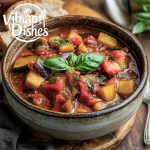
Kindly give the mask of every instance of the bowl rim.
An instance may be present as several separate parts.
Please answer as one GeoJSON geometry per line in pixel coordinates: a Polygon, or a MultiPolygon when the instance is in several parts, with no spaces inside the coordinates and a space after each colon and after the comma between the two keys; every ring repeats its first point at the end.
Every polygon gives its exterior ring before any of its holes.
{"type": "MultiPolygon", "coordinates": [[[[143,74],[141,78],[140,82],[137,88],[131,96],[124,101],[118,104],[111,107],[106,108],[98,111],[93,112],[81,113],[72,113],[54,112],[49,110],[43,109],[40,108],[30,103],[23,98],[22,98],[12,89],[10,85],[9,80],[6,75],[5,70],[5,63],[7,59],[8,54],[13,44],[18,40],[14,38],[7,49],[6,53],[4,55],[2,63],[2,77],[3,85],[5,85],[7,89],[17,100],[18,103],[19,101],[22,106],[22,103],[24,107],[38,113],[49,116],[53,117],[64,118],[75,118],[73,119],[96,117],[101,116],[108,115],[113,112],[123,108],[125,107],[138,97],[138,96],[140,93],[144,88],[147,82],[146,83],[148,76],[148,67],[147,58],[145,54],[144,50],[141,43],[138,38],[129,31],[109,21],[103,20],[98,19],[100,18],[86,16],[78,15],[68,15],[66,16],[62,16],[48,19],[45,21],[53,21],[57,19],[59,19],[61,20],[62,18],[67,19],[75,18],[76,19],[80,18],[81,19],[93,20],[100,23],[107,24],[125,33],[126,33],[126,35],[131,37],[139,48],[142,54],[143,58],[143,63],[144,61],[143,68],[143,74]]],[[[39,25],[40,25],[40,23],[36,24],[39,25]]]]}

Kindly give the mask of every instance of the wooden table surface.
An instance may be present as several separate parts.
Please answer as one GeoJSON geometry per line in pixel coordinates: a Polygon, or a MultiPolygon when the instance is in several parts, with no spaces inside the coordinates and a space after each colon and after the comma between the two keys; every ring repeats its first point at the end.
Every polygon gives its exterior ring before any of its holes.
{"type": "MultiPolygon", "coordinates": [[[[147,110],[145,105],[143,104],[142,104],[137,114],[135,123],[134,124],[128,135],[127,135],[123,141],[119,146],[117,149],[118,150],[150,150],[150,146],[145,146],[143,142],[144,127],[145,125],[147,110]]],[[[103,4],[102,1],[98,0],[73,0],[76,2],[83,3],[91,7],[95,10],[99,12],[103,12],[104,15],[107,15],[104,10],[103,4]]],[[[149,59],[150,57],[150,31],[148,31],[139,36],[141,37],[140,38],[143,43],[145,50],[145,51],[149,59]]],[[[3,30],[2,26],[0,26],[0,30],[2,31],[3,30]]],[[[1,23],[3,21],[1,20],[0,20],[1,23]]],[[[150,66],[150,61],[149,64],[150,66]]]]}

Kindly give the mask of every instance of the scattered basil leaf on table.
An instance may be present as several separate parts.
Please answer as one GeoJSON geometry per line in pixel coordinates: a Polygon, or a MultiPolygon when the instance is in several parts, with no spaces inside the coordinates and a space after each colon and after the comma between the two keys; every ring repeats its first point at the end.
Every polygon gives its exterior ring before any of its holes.
{"type": "Polygon", "coordinates": [[[143,4],[142,8],[143,8],[144,11],[149,12],[150,12],[150,3],[149,5],[147,4],[143,4]]]}
{"type": "Polygon", "coordinates": [[[134,27],[132,32],[135,34],[143,32],[147,27],[147,24],[144,22],[138,22],[134,27]]]}
{"type": "Polygon", "coordinates": [[[90,90],[91,91],[95,90],[94,89],[94,86],[92,82],[91,81],[87,79],[87,83],[88,87],[90,90]]]}
{"type": "Polygon", "coordinates": [[[71,41],[68,39],[65,40],[55,39],[54,42],[59,45],[62,45],[69,44],[71,41]]]}
{"type": "Polygon", "coordinates": [[[133,16],[137,21],[137,22],[134,26],[132,31],[135,35],[136,34],[140,33],[146,30],[150,25],[150,0],[135,0],[136,3],[140,6],[141,10],[141,12],[134,13],[133,16]]]}

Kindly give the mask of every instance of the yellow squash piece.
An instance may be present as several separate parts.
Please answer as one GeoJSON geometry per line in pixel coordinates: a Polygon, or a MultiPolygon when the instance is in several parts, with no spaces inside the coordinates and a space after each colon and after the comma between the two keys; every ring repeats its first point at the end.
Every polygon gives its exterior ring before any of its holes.
{"type": "Polygon", "coordinates": [[[102,109],[102,107],[100,103],[101,102],[97,102],[97,103],[93,105],[92,109],[95,111],[98,111],[102,109]]]}
{"type": "Polygon", "coordinates": [[[118,94],[122,96],[127,97],[131,95],[134,91],[135,87],[135,83],[134,80],[120,80],[119,83],[117,91],[118,94]]]}
{"type": "Polygon", "coordinates": [[[70,100],[68,100],[68,101],[64,103],[63,107],[66,113],[67,111],[68,113],[72,111],[74,107],[73,104],[74,103],[70,100]]]}
{"type": "Polygon", "coordinates": [[[119,65],[120,66],[122,70],[126,69],[128,65],[126,58],[127,57],[123,57],[117,60],[115,60],[119,65]]]}
{"type": "Polygon", "coordinates": [[[110,48],[113,48],[117,46],[117,39],[116,39],[113,37],[105,33],[101,32],[100,33],[98,39],[99,42],[106,46],[110,48]]]}
{"type": "Polygon", "coordinates": [[[81,39],[82,39],[80,35],[79,36],[76,30],[71,30],[69,34],[68,35],[68,39],[70,39],[70,40],[75,37],[81,39]]]}
{"type": "Polygon", "coordinates": [[[48,42],[51,46],[54,46],[56,44],[55,41],[55,40],[59,40],[60,38],[60,36],[50,36],[48,42]]]}
{"type": "Polygon", "coordinates": [[[36,73],[32,71],[31,71],[27,74],[25,83],[26,87],[30,88],[35,90],[39,88],[39,87],[45,80],[45,79],[36,73]]]}
{"type": "Polygon", "coordinates": [[[59,52],[62,53],[73,52],[74,51],[74,47],[72,43],[67,43],[69,44],[61,45],[59,47],[59,52]]]}
{"type": "Polygon", "coordinates": [[[37,57],[35,56],[26,56],[28,57],[23,57],[17,58],[14,64],[13,69],[21,69],[28,66],[28,63],[33,60],[34,61],[38,60],[37,59],[37,57]]]}
{"type": "Polygon", "coordinates": [[[78,48],[78,51],[83,53],[87,53],[88,51],[87,47],[82,43],[81,43],[78,48]]]}
{"type": "Polygon", "coordinates": [[[100,88],[97,94],[101,97],[99,98],[101,98],[106,101],[113,101],[111,100],[115,99],[116,95],[115,85],[113,84],[111,85],[107,85],[100,87],[100,88]]]}

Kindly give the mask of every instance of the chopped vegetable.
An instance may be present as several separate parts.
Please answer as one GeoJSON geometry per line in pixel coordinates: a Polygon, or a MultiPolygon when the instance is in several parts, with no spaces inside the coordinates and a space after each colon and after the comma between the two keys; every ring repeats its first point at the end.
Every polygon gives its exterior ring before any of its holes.
{"type": "Polygon", "coordinates": [[[108,58],[106,57],[103,62],[102,65],[102,66],[104,70],[108,75],[113,76],[118,73],[122,71],[121,67],[114,61],[108,60],[108,58]]]}
{"type": "Polygon", "coordinates": [[[64,103],[62,107],[64,111],[69,113],[70,112],[72,111],[74,107],[72,102],[73,101],[69,100],[68,101],[64,103]]]}
{"type": "Polygon", "coordinates": [[[113,37],[105,33],[101,32],[100,33],[98,39],[99,42],[106,46],[110,48],[113,48],[117,46],[117,39],[116,39],[113,37]]]}
{"type": "Polygon", "coordinates": [[[78,51],[82,53],[88,53],[88,50],[86,46],[82,43],[81,43],[78,48],[78,51]]]}
{"type": "Polygon", "coordinates": [[[54,46],[55,45],[57,40],[60,40],[60,36],[53,36],[49,37],[49,40],[48,41],[51,46],[54,46]]]}
{"type": "Polygon", "coordinates": [[[93,36],[89,36],[83,40],[85,44],[87,44],[92,45],[97,43],[97,39],[93,36]]]}
{"type": "MultiPolygon", "coordinates": [[[[27,45],[18,56],[10,72],[10,79],[13,85],[14,90],[29,102],[40,108],[56,112],[73,113],[84,113],[101,110],[115,105],[120,103],[130,96],[133,93],[140,81],[140,76],[136,62],[129,50],[124,44],[108,34],[92,29],[80,27],[66,27],[53,30],[46,36],[40,37],[39,40],[27,45]],[[26,67],[28,69],[20,69],[26,67]],[[14,69],[16,68],[21,70],[14,69]]],[[[149,11],[149,7],[145,5],[144,7],[145,11],[149,11]]]]}
{"type": "Polygon", "coordinates": [[[81,44],[80,43],[82,42],[82,39],[80,35],[78,35],[76,30],[71,30],[68,36],[68,38],[72,41],[73,45],[77,46],[81,44]]]}
{"type": "Polygon", "coordinates": [[[59,48],[59,52],[62,53],[73,52],[74,51],[74,47],[72,43],[67,43],[69,44],[60,45],[59,48]]]}
{"type": "Polygon", "coordinates": [[[106,101],[111,101],[115,99],[116,95],[115,86],[113,85],[107,85],[100,87],[97,93],[99,97],[106,101]]]}
{"type": "Polygon", "coordinates": [[[101,103],[99,102],[97,102],[97,103],[93,105],[92,109],[95,111],[98,111],[102,109],[101,103]]]}
{"type": "Polygon", "coordinates": [[[27,67],[29,62],[32,61],[36,61],[37,59],[37,57],[35,56],[29,56],[25,57],[21,57],[17,58],[14,65],[13,64],[13,69],[21,69],[27,67]]]}
{"type": "Polygon", "coordinates": [[[119,83],[117,91],[118,94],[122,96],[127,97],[131,95],[134,91],[135,87],[135,83],[134,80],[120,80],[119,83]]]}
{"type": "Polygon", "coordinates": [[[41,59],[37,59],[37,60],[34,65],[35,70],[43,77],[46,79],[49,77],[50,74],[51,73],[47,71],[42,64],[42,63],[41,59]]]}
{"type": "Polygon", "coordinates": [[[45,79],[36,73],[32,71],[30,71],[27,75],[25,83],[26,87],[33,89],[34,89],[34,90],[39,88],[41,84],[45,81],[45,79]]]}

